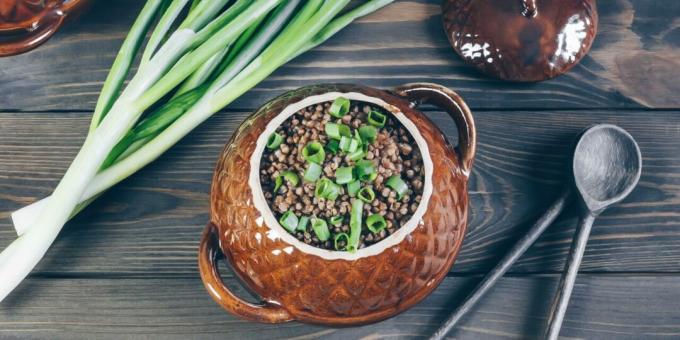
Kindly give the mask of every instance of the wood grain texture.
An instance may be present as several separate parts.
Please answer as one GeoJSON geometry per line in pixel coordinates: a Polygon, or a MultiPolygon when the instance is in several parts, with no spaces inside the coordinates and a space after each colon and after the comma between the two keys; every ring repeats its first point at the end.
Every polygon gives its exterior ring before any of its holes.
{"type": "MultiPolygon", "coordinates": [[[[470,225],[461,254],[454,268],[457,273],[486,272],[535,220],[555,197],[562,184],[572,138],[585,127],[596,122],[617,124],[628,130],[639,142],[643,157],[643,174],[638,188],[622,203],[605,212],[594,226],[581,270],[593,272],[680,272],[680,178],[678,174],[680,167],[680,111],[578,111],[536,112],[482,111],[474,113],[479,135],[478,153],[470,185],[470,225]]],[[[196,255],[199,237],[208,215],[208,194],[214,162],[232,132],[248,114],[244,112],[224,112],[214,117],[156,162],[109,192],[67,226],[37,269],[40,274],[132,273],[142,275],[168,275],[197,274],[196,255]]],[[[23,113],[0,113],[0,249],[15,238],[9,219],[10,212],[50,193],[83,141],[89,118],[87,113],[23,113]]],[[[561,271],[577,219],[572,209],[563,215],[511,270],[516,273],[561,271]]],[[[456,139],[453,122],[445,114],[433,111],[428,113],[447,134],[450,140],[456,139]]]]}
{"type": "MultiPolygon", "coordinates": [[[[651,107],[677,108],[680,104],[680,82],[680,37],[677,18],[680,14],[680,2],[673,0],[598,0],[600,16],[599,34],[589,55],[569,73],[556,79],[538,84],[516,84],[497,81],[482,75],[458,57],[449,46],[441,25],[440,0],[402,0],[350,26],[325,44],[286,65],[232,105],[232,109],[242,108],[251,109],[283,91],[314,83],[352,81],[379,87],[391,87],[414,81],[433,81],[453,88],[460,92],[472,108],[502,108],[651,107]]],[[[0,109],[31,110],[92,110],[103,81],[125,35],[141,6],[141,0],[100,1],[78,21],[67,26],[41,48],[24,55],[0,60],[0,109]]]]}
{"type": "MultiPolygon", "coordinates": [[[[335,329],[292,322],[279,325],[264,325],[242,321],[226,313],[209,298],[198,278],[168,278],[164,279],[29,279],[0,308],[0,338],[101,339],[117,338],[218,339],[340,339],[423,338],[432,333],[443,318],[479,278],[447,278],[429,298],[408,311],[384,322],[363,327],[335,329]]],[[[680,277],[603,277],[581,275],[575,288],[571,306],[567,313],[562,333],[565,338],[667,339],[680,337],[680,310],[678,306],[680,277]]],[[[526,339],[540,337],[549,299],[556,286],[557,277],[514,277],[502,279],[496,288],[448,335],[452,338],[475,339],[526,339]]]]}

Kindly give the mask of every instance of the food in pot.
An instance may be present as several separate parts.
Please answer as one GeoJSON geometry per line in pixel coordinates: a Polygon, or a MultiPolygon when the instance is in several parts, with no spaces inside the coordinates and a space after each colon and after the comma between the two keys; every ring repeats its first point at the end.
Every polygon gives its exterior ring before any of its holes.
{"type": "Polygon", "coordinates": [[[424,172],[422,157],[412,136],[391,113],[372,104],[339,97],[335,101],[311,105],[295,113],[283,122],[268,139],[260,164],[260,182],[270,208],[283,228],[303,242],[319,248],[342,251],[352,251],[375,244],[394,233],[408,221],[416,210],[423,194],[424,172]]]}

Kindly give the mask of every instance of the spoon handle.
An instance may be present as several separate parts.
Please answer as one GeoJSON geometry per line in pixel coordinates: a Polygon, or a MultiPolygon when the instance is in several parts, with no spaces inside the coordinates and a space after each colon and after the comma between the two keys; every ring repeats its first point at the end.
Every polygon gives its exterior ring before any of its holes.
{"type": "Polygon", "coordinates": [[[593,213],[587,211],[581,218],[574,239],[573,239],[565,268],[561,277],[557,292],[552,302],[546,330],[545,339],[553,340],[558,338],[561,327],[566,311],[576,278],[584,253],[589,236],[595,217],[593,213]]]}
{"type": "Polygon", "coordinates": [[[431,337],[430,340],[442,340],[446,335],[454,326],[494,285],[511,267],[516,261],[536,240],[555,219],[561,213],[568,201],[572,189],[565,189],[565,190],[529,231],[529,232],[518,241],[509,252],[485,277],[472,294],[468,296],[462,305],[457,308],[431,337]]]}

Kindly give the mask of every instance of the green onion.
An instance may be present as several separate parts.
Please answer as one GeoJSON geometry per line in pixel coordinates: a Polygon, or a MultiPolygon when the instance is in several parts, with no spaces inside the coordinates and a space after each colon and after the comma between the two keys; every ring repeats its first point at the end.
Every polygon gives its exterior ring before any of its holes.
{"type": "Polygon", "coordinates": [[[341,215],[337,215],[335,216],[334,216],[329,219],[329,223],[334,226],[339,226],[342,224],[344,217],[341,215]]]}
{"type": "Polygon", "coordinates": [[[325,156],[325,152],[322,144],[318,142],[309,142],[302,150],[302,155],[305,160],[309,162],[320,164],[324,162],[325,156]]]}
{"type": "Polygon", "coordinates": [[[273,150],[277,149],[282,143],[284,139],[282,135],[278,133],[274,132],[269,137],[266,146],[268,149],[273,150]]]}
{"type": "Polygon", "coordinates": [[[346,184],[354,180],[354,171],[353,167],[339,167],[335,172],[335,176],[336,180],[334,181],[338,184],[346,184]]]}
{"type": "Polygon", "coordinates": [[[376,170],[373,162],[369,160],[361,160],[356,162],[355,167],[356,176],[359,180],[366,181],[372,181],[371,176],[377,176],[376,170]]]}
{"type": "Polygon", "coordinates": [[[341,234],[336,234],[334,238],[334,248],[337,250],[343,250],[347,249],[347,245],[349,242],[349,236],[345,233],[339,233],[341,234]],[[345,244],[345,245],[342,249],[339,247],[339,243],[344,240],[345,244]]]}
{"type": "Polygon", "coordinates": [[[317,218],[312,218],[311,221],[312,225],[312,229],[313,229],[317,237],[320,241],[325,241],[329,239],[330,237],[330,232],[328,228],[327,223],[325,220],[317,218]]]}
{"type": "Polygon", "coordinates": [[[291,233],[295,231],[297,227],[299,222],[298,218],[293,212],[293,211],[288,210],[283,214],[279,220],[279,223],[286,229],[291,233]]]}
{"type": "Polygon", "coordinates": [[[397,175],[392,175],[394,176],[389,177],[385,183],[386,186],[394,190],[397,194],[397,198],[400,199],[403,195],[407,193],[408,189],[408,185],[397,175]]]}
{"type": "Polygon", "coordinates": [[[329,140],[325,147],[330,153],[334,154],[338,153],[339,149],[339,141],[337,140],[331,139],[333,140],[329,140]]]}
{"type": "Polygon", "coordinates": [[[330,200],[334,200],[342,193],[342,188],[327,178],[322,178],[316,182],[315,192],[315,196],[330,200]]]}
{"type": "Polygon", "coordinates": [[[388,226],[387,225],[385,218],[379,214],[373,214],[366,219],[366,225],[367,227],[372,233],[377,234],[388,226]]]}
{"type": "Polygon", "coordinates": [[[349,111],[350,106],[350,102],[349,99],[343,97],[339,97],[334,100],[334,101],[331,106],[329,112],[332,116],[339,118],[341,118],[346,115],[349,111]]]}
{"type": "Polygon", "coordinates": [[[373,126],[369,125],[363,125],[359,127],[358,132],[364,144],[370,144],[374,142],[376,140],[377,136],[377,128],[373,126]]]}
{"type": "Polygon", "coordinates": [[[375,111],[370,111],[367,117],[367,119],[368,123],[374,126],[380,127],[384,127],[385,124],[387,120],[387,116],[379,112],[375,111]]]}
{"type": "Polygon", "coordinates": [[[344,136],[342,136],[340,140],[339,145],[340,150],[346,153],[350,153],[355,151],[358,146],[353,138],[344,136]]]}
{"type": "Polygon", "coordinates": [[[349,137],[351,136],[351,131],[349,126],[342,124],[338,124],[329,122],[325,124],[325,132],[328,136],[328,137],[332,139],[339,140],[342,136],[349,137]]]}
{"type": "Polygon", "coordinates": [[[360,239],[361,231],[362,220],[363,202],[359,199],[354,199],[352,203],[350,215],[350,237],[349,235],[347,250],[351,252],[355,252],[358,248],[360,239]]]}
{"type": "Polygon", "coordinates": [[[288,170],[287,170],[276,176],[275,181],[275,185],[274,192],[276,193],[280,187],[283,183],[283,179],[285,179],[289,184],[293,186],[297,186],[299,183],[299,178],[297,174],[292,171],[288,170]]]}
{"type": "Polygon", "coordinates": [[[303,176],[303,179],[308,182],[316,182],[320,177],[322,173],[322,168],[319,164],[315,163],[309,163],[305,172],[303,176]]]}
{"type": "Polygon", "coordinates": [[[357,193],[357,197],[363,201],[367,203],[368,203],[372,202],[375,198],[375,194],[371,187],[364,187],[357,193]]]}
{"type": "Polygon", "coordinates": [[[366,154],[364,150],[360,149],[359,149],[347,155],[348,160],[355,161],[355,162],[362,159],[366,154]]]}
{"type": "Polygon", "coordinates": [[[354,198],[359,191],[361,187],[361,184],[359,180],[355,180],[347,184],[347,191],[349,196],[354,198]]]}
{"type": "Polygon", "coordinates": [[[307,228],[307,226],[310,220],[309,217],[305,216],[301,216],[303,217],[300,217],[298,223],[296,227],[296,230],[305,232],[307,228]]]}

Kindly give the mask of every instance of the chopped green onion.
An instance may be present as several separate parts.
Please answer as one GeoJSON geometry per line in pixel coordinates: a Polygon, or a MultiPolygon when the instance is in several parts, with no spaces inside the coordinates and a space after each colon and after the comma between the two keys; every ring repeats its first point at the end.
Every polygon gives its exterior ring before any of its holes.
{"type": "Polygon", "coordinates": [[[323,198],[330,200],[334,200],[342,193],[342,188],[327,178],[322,178],[316,182],[315,192],[315,196],[323,198]]]}
{"type": "Polygon", "coordinates": [[[387,120],[387,116],[377,111],[370,111],[367,117],[367,119],[368,123],[374,126],[379,127],[384,127],[385,124],[387,120]]]}
{"type": "Polygon", "coordinates": [[[359,141],[353,138],[342,136],[339,143],[340,150],[347,153],[351,153],[355,152],[358,148],[360,144],[359,141]]]}
{"type": "Polygon", "coordinates": [[[348,234],[344,233],[339,233],[341,234],[336,234],[334,238],[334,246],[336,250],[345,250],[347,247],[348,242],[349,244],[349,238],[348,234]],[[345,242],[345,246],[341,249],[339,246],[339,244],[342,240],[343,238],[345,242]]]}
{"type": "Polygon", "coordinates": [[[291,233],[295,231],[298,225],[298,218],[293,212],[293,211],[288,210],[283,214],[279,220],[280,224],[291,233]]]}
{"type": "Polygon", "coordinates": [[[360,134],[358,130],[354,130],[354,139],[356,139],[358,143],[359,146],[363,145],[363,142],[360,134]]]}
{"type": "Polygon", "coordinates": [[[363,201],[367,203],[368,203],[372,202],[375,198],[375,194],[371,187],[364,187],[357,193],[357,197],[363,201]]]}
{"type": "Polygon", "coordinates": [[[284,139],[282,135],[278,133],[274,132],[269,137],[266,146],[268,149],[273,150],[277,149],[282,143],[284,139]]]}
{"type": "Polygon", "coordinates": [[[308,182],[316,182],[319,178],[321,176],[322,170],[321,166],[319,164],[315,163],[309,163],[307,168],[303,176],[303,179],[308,182]]]}
{"type": "Polygon", "coordinates": [[[347,137],[351,137],[351,131],[349,126],[342,124],[338,124],[329,122],[325,124],[325,132],[329,138],[333,139],[338,140],[343,136],[347,137]]]}
{"type": "Polygon", "coordinates": [[[364,144],[370,144],[374,142],[376,140],[377,136],[377,128],[373,126],[369,125],[361,125],[363,126],[359,127],[358,132],[364,144]]]}
{"type": "Polygon", "coordinates": [[[308,224],[310,219],[306,216],[303,216],[299,218],[299,221],[296,228],[299,231],[306,231],[307,227],[308,224]]]}
{"type": "Polygon", "coordinates": [[[349,99],[343,97],[339,97],[334,100],[334,101],[331,106],[329,112],[332,116],[339,118],[341,118],[346,115],[349,111],[350,107],[350,103],[349,99]]]}
{"type": "Polygon", "coordinates": [[[334,139],[331,139],[326,145],[325,147],[330,153],[335,154],[339,151],[339,141],[334,139]]]}
{"type": "Polygon", "coordinates": [[[385,218],[379,214],[373,214],[366,219],[366,225],[369,230],[373,233],[376,234],[386,228],[387,224],[385,218]]]}
{"type": "Polygon", "coordinates": [[[364,150],[363,149],[359,149],[355,151],[354,152],[347,155],[348,159],[355,162],[363,158],[366,154],[364,150]]]}
{"type": "Polygon", "coordinates": [[[350,215],[350,235],[348,241],[347,250],[351,252],[355,252],[358,248],[360,239],[361,231],[362,220],[363,202],[359,199],[354,199],[352,203],[350,215]]]}
{"type": "Polygon", "coordinates": [[[320,164],[324,161],[325,157],[325,152],[322,144],[318,142],[309,142],[302,150],[302,155],[305,160],[309,162],[320,164]]]}
{"type": "Polygon", "coordinates": [[[312,225],[312,229],[313,229],[317,237],[320,241],[325,241],[329,239],[330,237],[330,232],[328,228],[327,223],[325,220],[317,218],[312,218],[311,221],[312,225]]]}
{"type": "Polygon", "coordinates": [[[334,216],[329,219],[329,223],[334,226],[339,226],[342,224],[344,217],[341,215],[337,215],[335,216],[334,216]]]}
{"type": "Polygon", "coordinates": [[[361,187],[361,184],[359,180],[355,180],[347,184],[347,191],[349,196],[351,197],[355,197],[356,193],[357,194],[361,187]]]}
{"type": "Polygon", "coordinates": [[[355,166],[356,176],[359,180],[366,181],[370,181],[372,174],[376,173],[376,177],[377,175],[376,170],[373,162],[369,160],[361,160],[357,161],[355,166]]]}
{"type": "Polygon", "coordinates": [[[397,194],[397,198],[400,199],[408,190],[408,186],[398,175],[394,175],[390,177],[389,177],[385,183],[386,186],[394,190],[397,194]]]}
{"type": "Polygon", "coordinates": [[[289,184],[293,186],[297,186],[299,183],[299,178],[297,174],[292,171],[288,170],[283,172],[275,178],[275,185],[274,192],[276,193],[280,187],[283,183],[283,179],[285,179],[289,184]]]}
{"type": "Polygon", "coordinates": [[[375,180],[376,179],[378,175],[377,172],[374,172],[369,175],[367,180],[365,181],[370,182],[371,182],[375,180]]]}
{"type": "Polygon", "coordinates": [[[353,167],[339,167],[335,172],[335,178],[337,179],[334,181],[338,184],[346,184],[354,180],[354,171],[353,167]]]}

